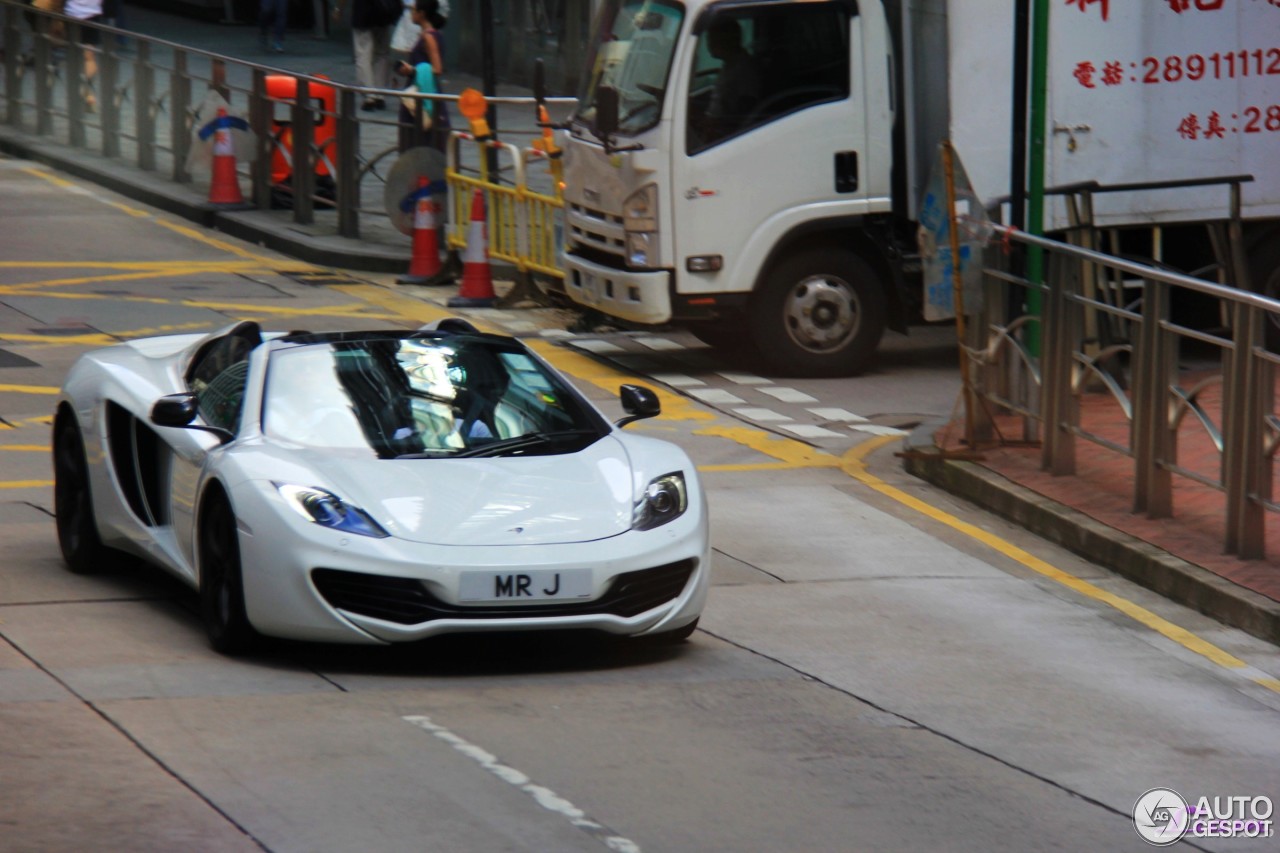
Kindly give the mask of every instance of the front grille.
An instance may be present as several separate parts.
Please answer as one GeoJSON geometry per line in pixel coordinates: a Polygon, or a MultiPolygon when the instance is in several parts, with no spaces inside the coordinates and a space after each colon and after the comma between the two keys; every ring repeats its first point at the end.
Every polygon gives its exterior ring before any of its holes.
{"type": "Polygon", "coordinates": [[[592,614],[607,614],[628,618],[672,600],[682,592],[698,562],[693,558],[658,567],[617,575],[601,597],[590,601],[499,606],[489,604],[457,605],[444,602],[432,595],[422,581],[324,568],[312,570],[313,584],[331,606],[351,613],[401,624],[418,624],[440,619],[497,619],[527,616],[552,617],[592,614]]]}

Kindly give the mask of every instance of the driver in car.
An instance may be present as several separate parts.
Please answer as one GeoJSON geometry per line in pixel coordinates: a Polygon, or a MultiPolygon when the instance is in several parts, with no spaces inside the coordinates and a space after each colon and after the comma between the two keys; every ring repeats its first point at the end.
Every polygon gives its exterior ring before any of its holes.
{"type": "Polygon", "coordinates": [[[760,74],[753,57],[743,45],[741,28],[738,20],[722,17],[713,22],[706,35],[708,52],[722,63],[711,93],[705,118],[706,136],[708,140],[720,139],[738,130],[762,92],[760,74]]]}

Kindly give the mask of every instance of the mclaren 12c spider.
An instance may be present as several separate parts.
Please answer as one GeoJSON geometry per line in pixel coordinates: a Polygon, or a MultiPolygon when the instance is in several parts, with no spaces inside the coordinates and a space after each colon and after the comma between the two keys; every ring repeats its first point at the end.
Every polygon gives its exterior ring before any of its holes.
{"type": "Polygon", "coordinates": [[[383,644],[454,632],[593,629],[613,635],[678,640],[692,634],[705,600],[709,569],[708,514],[703,490],[689,456],[670,443],[620,429],[630,421],[659,415],[658,397],[646,388],[624,384],[619,391],[625,417],[613,424],[549,364],[514,338],[481,333],[465,321],[452,319],[414,331],[266,334],[250,321],[207,335],[154,336],[86,353],[70,370],[56,408],[53,431],[57,533],[65,562],[74,572],[94,572],[125,552],[159,566],[198,590],[201,615],[213,648],[228,655],[248,652],[262,635],[308,641],[383,644]]]}

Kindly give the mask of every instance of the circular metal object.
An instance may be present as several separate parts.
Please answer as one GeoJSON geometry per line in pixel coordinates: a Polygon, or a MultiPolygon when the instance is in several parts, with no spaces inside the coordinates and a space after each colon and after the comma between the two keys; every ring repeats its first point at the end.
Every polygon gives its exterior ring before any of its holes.
{"type": "Polygon", "coordinates": [[[861,307],[857,293],[848,283],[837,277],[826,275],[814,275],[797,282],[788,292],[783,306],[785,326],[790,337],[799,346],[814,353],[825,353],[842,349],[857,334],[861,315],[861,307]]]}
{"type": "MultiPolygon", "coordinates": [[[[402,153],[391,168],[384,186],[384,207],[394,227],[402,233],[411,236],[413,232],[414,209],[411,205],[408,210],[402,209],[401,202],[418,188],[420,178],[426,178],[444,187],[446,164],[445,155],[435,148],[419,146],[402,153]]],[[[437,222],[443,222],[447,217],[447,192],[432,193],[437,211],[437,222]]]]}

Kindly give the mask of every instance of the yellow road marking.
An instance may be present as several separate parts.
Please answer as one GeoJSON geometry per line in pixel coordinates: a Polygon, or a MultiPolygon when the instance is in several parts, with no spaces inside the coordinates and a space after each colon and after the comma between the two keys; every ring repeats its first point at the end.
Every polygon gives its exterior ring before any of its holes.
{"type": "Polygon", "coordinates": [[[51,346],[77,345],[98,346],[104,346],[119,342],[115,337],[100,333],[60,336],[16,334],[2,333],[0,337],[0,341],[20,343],[38,343],[51,346]]]}
{"type": "Polygon", "coordinates": [[[51,487],[55,484],[50,480],[29,480],[27,481],[14,481],[0,482],[0,489],[38,488],[41,487],[51,487]]]}
{"type": "Polygon", "coordinates": [[[33,417],[17,420],[12,420],[6,423],[0,421],[0,430],[14,430],[34,425],[51,425],[53,418],[52,414],[33,417]]]}
{"type": "MultiPolygon", "coordinates": [[[[257,254],[237,245],[211,237],[204,233],[188,226],[158,218],[153,219],[156,224],[196,241],[240,257],[268,263],[273,262],[266,256],[257,254]]],[[[83,191],[81,187],[73,182],[37,168],[30,168],[23,170],[30,174],[43,179],[61,188],[83,191]]],[[[146,217],[150,214],[108,200],[91,192],[86,192],[90,197],[134,215],[146,217]]]]}
{"type": "Polygon", "coordinates": [[[20,393],[50,395],[55,395],[59,393],[59,387],[4,384],[0,384],[0,393],[20,393]]]}
{"type": "Polygon", "coordinates": [[[0,451],[40,452],[47,452],[51,449],[49,445],[0,445],[0,451]]]}
{"type": "MultiPolygon", "coordinates": [[[[840,461],[845,473],[872,489],[1007,556],[1029,569],[1082,595],[1111,607],[1189,650],[1224,668],[1234,670],[1250,668],[1246,662],[1139,605],[1058,568],[1019,547],[927,503],[885,482],[868,471],[865,460],[870,453],[888,443],[899,440],[898,436],[883,436],[859,444],[844,454],[840,461]]],[[[1266,677],[1249,676],[1251,681],[1280,694],[1280,680],[1266,677]]]]}
{"type": "MultiPolygon", "coordinates": [[[[391,312],[402,320],[407,320],[422,325],[448,317],[457,316],[456,313],[427,302],[403,295],[387,287],[369,284],[335,286],[330,289],[370,303],[391,312]]],[[[499,330],[474,318],[471,323],[483,331],[498,333],[499,330]]]]}
{"type": "MultiPolygon", "coordinates": [[[[208,236],[206,233],[181,223],[171,222],[161,219],[155,219],[156,224],[181,235],[214,248],[245,259],[259,262],[264,265],[270,265],[279,262],[268,256],[256,253],[236,244],[208,236]]],[[[316,269],[313,267],[304,267],[308,269],[316,269]]]]}

